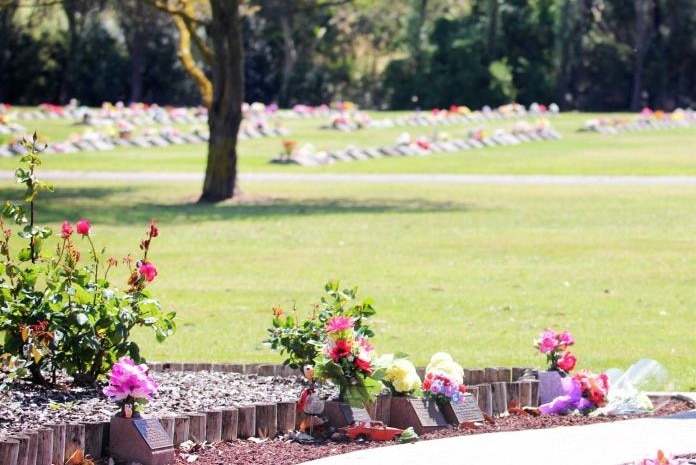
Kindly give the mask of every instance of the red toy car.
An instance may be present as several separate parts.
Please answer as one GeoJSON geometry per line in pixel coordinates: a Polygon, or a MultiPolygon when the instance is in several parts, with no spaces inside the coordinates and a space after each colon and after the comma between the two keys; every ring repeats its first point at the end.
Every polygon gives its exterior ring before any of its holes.
{"type": "Polygon", "coordinates": [[[403,432],[404,430],[387,426],[381,421],[370,420],[368,421],[358,421],[347,427],[338,428],[338,433],[345,435],[354,440],[359,439],[363,440],[384,441],[397,440],[403,432]]]}

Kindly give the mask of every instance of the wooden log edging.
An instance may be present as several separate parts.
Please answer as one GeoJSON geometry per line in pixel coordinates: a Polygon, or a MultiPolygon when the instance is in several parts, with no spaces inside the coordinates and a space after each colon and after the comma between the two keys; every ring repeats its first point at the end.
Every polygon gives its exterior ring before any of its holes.
{"type": "MultiPolygon", "coordinates": [[[[187,441],[209,442],[230,441],[258,436],[273,437],[279,432],[286,433],[296,429],[298,420],[296,401],[280,401],[221,407],[212,407],[204,411],[162,416],[157,418],[176,446],[187,441]]],[[[47,465],[64,462],[77,446],[95,460],[107,456],[109,439],[109,421],[83,421],[76,424],[48,424],[45,428],[23,431],[8,438],[0,438],[0,462],[4,465],[47,465]]],[[[464,382],[477,400],[482,411],[492,416],[504,414],[507,410],[508,403],[513,402],[521,406],[539,406],[539,388],[535,369],[524,367],[464,368],[464,382]]],[[[283,365],[261,364],[155,362],[148,364],[152,371],[175,371],[192,370],[288,377],[300,373],[283,365]]],[[[419,373],[424,373],[424,367],[418,367],[419,373]]]]}

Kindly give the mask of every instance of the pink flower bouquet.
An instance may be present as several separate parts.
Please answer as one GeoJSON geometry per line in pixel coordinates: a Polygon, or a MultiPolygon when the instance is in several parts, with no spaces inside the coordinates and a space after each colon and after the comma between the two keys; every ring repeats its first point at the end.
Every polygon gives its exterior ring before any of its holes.
{"type": "Polygon", "coordinates": [[[128,418],[128,409],[138,409],[138,406],[145,404],[153,397],[158,387],[157,383],[149,376],[147,365],[143,364],[137,365],[131,359],[124,357],[113,365],[109,380],[109,385],[104,388],[102,392],[108,397],[110,401],[117,403],[122,409],[122,414],[128,418]]]}
{"type": "Polygon", "coordinates": [[[567,374],[574,369],[577,359],[567,348],[575,342],[571,334],[566,331],[557,333],[551,329],[547,329],[540,334],[539,338],[534,341],[534,345],[541,353],[546,355],[548,364],[548,371],[558,371],[563,374],[567,374]]]}

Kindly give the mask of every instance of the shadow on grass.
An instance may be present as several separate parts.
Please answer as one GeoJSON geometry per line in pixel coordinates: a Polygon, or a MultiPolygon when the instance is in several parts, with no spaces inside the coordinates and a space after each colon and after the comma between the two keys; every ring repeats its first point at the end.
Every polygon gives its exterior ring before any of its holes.
{"type": "MultiPolygon", "coordinates": [[[[177,203],[166,204],[158,202],[159,198],[152,203],[138,195],[142,188],[126,186],[108,186],[110,187],[61,188],[52,193],[43,192],[36,208],[39,223],[59,223],[65,220],[75,221],[86,216],[93,222],[109,224],[137,224],[149,221],[154,218],[162,222],[189,221],[219,221],[303,215],[307,216],[393,213],[408,214],[469,211],[473,209],[472,205],[456,201],[437,201],[415,197],[405,198],[382,197],[378,196],[358,199],[346,197],[316,198],[259,197],[215,204],[197,204],[196,198],[184,199],[177,203]]],[[[0,189],[0,198],[19,202],[22,189],[0,189]]]]}

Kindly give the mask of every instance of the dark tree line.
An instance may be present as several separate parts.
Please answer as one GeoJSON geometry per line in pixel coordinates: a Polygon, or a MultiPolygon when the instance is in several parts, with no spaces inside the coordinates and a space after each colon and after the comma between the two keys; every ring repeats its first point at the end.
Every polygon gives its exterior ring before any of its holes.
{"type": "MultiPolygon", "coordinates": [[[[276,102],[284,106],[296,103],[323,103],[338,99],[351,100],[370,108],[403,108],[444,106],[457,103],[477,107],[511,102],[558,102],[563,108],[586,110],[637,109],[644,105],[668,109],[692,105],[696,97],[696,2],[689,0],[471,0],[467,3],[442,0],[404,0],[389,2],[363,0],[328,2],[305,0],[253,0],[242,3],[241,21],[243,34],[245,91],[247,101],[276,102]]],[[[73,98],[93,106],[105,101],[141,101],[168,104],[194,104],[202,102],[198,84],[187,76],[186,67],[181,64],[180,36],[172,16],[150,6],[158,0],[5,0],[0,12],[0,101],[19,104],[64,103],[73,98]]],[[[214,70],[201,54],[191,56],[209,79],[214,70]]]]}
{"type": "Polygon", "coordinates": [[[98,105],[106,100],[168,104],[204,104],[208,109],[210,135],[206,173],[200,202],[215,202],[235,196],[237,168],[237,137],[243,101],[275,102],[283,106],[299,103],[316,104],[349,99],[366,108],[424,108],[463,104],[475,107],[508,103],[556,102],[564,109],[595,110],[637,109],[644,105],[670,110],[678,106],[692,106],[696,97],[696,3],[692,0],[406,0],[395,1],[361,0],[0,0],[0,101],[19,104],[64,103],[73,98],[86,105],[98,105]]]}

